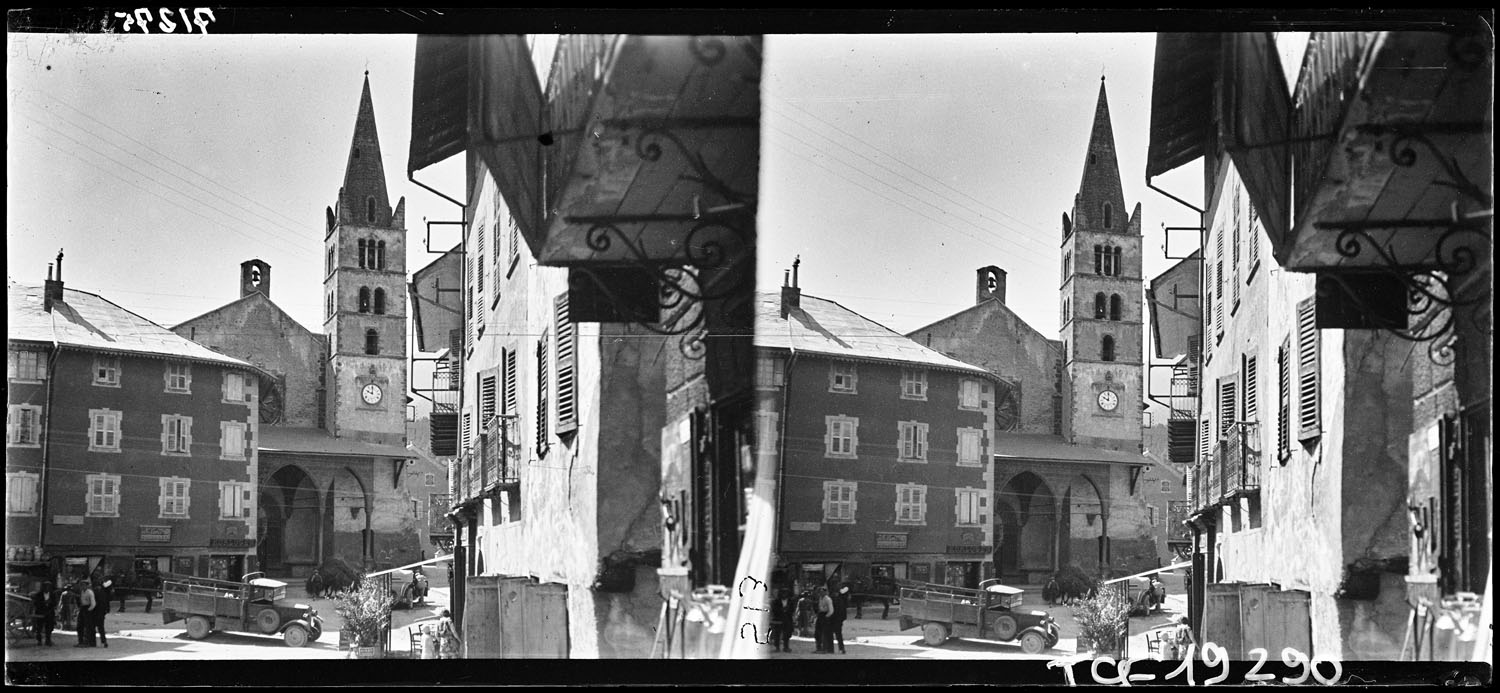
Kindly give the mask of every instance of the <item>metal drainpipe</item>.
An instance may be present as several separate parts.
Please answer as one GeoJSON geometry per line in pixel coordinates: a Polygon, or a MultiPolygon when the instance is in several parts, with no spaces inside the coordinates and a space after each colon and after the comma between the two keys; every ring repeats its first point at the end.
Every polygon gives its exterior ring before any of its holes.
{"type": "Polygon", "coordinates": [[[53,402],[56,365],[60,355],[60,348],[54,333],[53,346],[48,361],[46,406],[43,413],[42,438],[42,456],[39,483],[38,526],[38,552],[46,553],[45,545],[47,504],[48,495],[47,491],[48,471],[50,467],[50,438],[51,424],[55,407],[53,402]]]}
{"type": "MultiPolygon", "coordinates": [[[[789,396],[792,372],[797,356],[796,348],[790,347],[790,355],[783,373],[782,398],[782,405],[778,422],[781,428],[781,434],[778,441],[778,476],[776,492],[777,496],[777,510],[772,541],[772,555],[776,556],[779,552],[780,529],[784,516],[787,461],[785,457],[789,403],[789,396]]],[[[786,586],[790,589],[796,583],[793,581],[786,586]]]]}

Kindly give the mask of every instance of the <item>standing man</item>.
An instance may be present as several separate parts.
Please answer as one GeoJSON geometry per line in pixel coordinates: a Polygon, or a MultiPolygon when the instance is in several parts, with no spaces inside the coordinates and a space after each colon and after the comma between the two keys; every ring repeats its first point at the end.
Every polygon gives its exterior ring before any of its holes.
{"type": "Polygon", "coordinates": [[[832,600],[826,586],[819,586],[816,590],[815,595],[817,602],[817,606],[815,626],[815,638],[817,645],[816,653],[825,654],[832,654],[832,642],[830,622],[834,609],[832,600]]]}
{"type": "Polygon", "coordinates": [[[790,590],[782,586],[777,597],[772,603],[770,611],[773,650],[790,652],[789,644],[794,630],[797,608],[797,604],[791,597],[790,590]]]}
{"type": "Polygon", "coordinates": [[[38,645],[43,645],[52,646],[51,636],[56,624],[55,615],[59,600],[59,595],[52,582],[44,581],[37,592],[32,594],[33,615],[34,629],[38,645]]]}
{"type": "Polygon", "coordinates": [[[91,624],[96,631],[99,644],[107,648],[108,646],[106,635],[106,616],[109,612],[109,606],[112,596],[113,580],[105,579],[100,586],[100,590],[96,596],[96,605],[91,616],[91,624]]]}
{"type": "Polygon", "coordinates": [[[96,606],[96,597],[89,578],[83,578],[78,582],[79,596],[79,609],[77,617],[77,626],[78,644],[74,647],[95,647],[94,611],[96,606]]]}
{"type": "Polygon", "coordinates": [[[837,640],[839,654],[846,654],[842,628],[847,615],[850,588],[847,584],[838,587],[837,592],[832,599],[833,609],[830,621],[829,652],[832,653],[832,646],[835,639],[837,640]]]}

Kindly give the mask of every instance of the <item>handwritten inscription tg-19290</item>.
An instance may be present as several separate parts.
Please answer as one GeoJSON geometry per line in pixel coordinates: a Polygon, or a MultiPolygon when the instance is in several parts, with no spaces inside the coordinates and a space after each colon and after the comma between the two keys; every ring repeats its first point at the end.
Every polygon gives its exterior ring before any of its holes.
{"type": "MultiPolygon", "coordinates": [[[[1129,686],[1133,684],[1159,680],[1153,673],[1131,673],[1133,660],[1127,658],[1117,661],[1108,655],[1092,658],[1076,656],[1048,661],[1047,668],[1061,668],[1067,685],[1079,685],[1073,667],[1088,661],[1088,674],[1094,684],[1129,686]],[[1116,673],[1112,676],[1100,666],[1113,668],[1116,673]]],[[[1164,683],[1184,682],[1188,685],[1212,685],[1225,682],[1231,676],[1227,649],[1212,643],[1206,643],[1201,650],[1201,661],[1207,671],[1195,672],[1195,644],[1188,644],[1179,665],[1160,679],[1164,683]],[[1196,673],[1208,674],[1216,669],[1218,673],[1198,682],[1196,673]]],[[[1333,660],[1313,659],[1289,646],[1281,651],[1281,668],[1288,674],[1280,678],[1281,683],[1294,685],[1304,683],[1311,677],[1324,686],[1339,683],[1343,672],[1341,663],[1333,660]],[[1325,675],[1324,669],[1331,669],[1331,673],[1325,675]]],[[[1254,648],[1249,653],[1256,659],[1242,681],[1247,683],[1274,682],[1276,675],[1265,671],[1268,653],[1265,648],[1254,648]]]]}

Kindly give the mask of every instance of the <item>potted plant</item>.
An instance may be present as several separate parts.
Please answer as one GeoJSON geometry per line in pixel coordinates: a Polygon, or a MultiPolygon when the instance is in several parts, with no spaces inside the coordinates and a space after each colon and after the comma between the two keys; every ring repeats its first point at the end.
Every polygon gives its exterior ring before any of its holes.
{"type": "Polygon", "coordinates": [[[376,581],[363,581],[355,588],[344,592],[335,597],[335,611],[342,621],[340,641],[349,643],[357,658],[375,658],[380,656],[379,649],[383,632],[389,628],[393,597],[376,581]]]}
{"type": "Polygon", "coordinates": [[[1129,617],[1130,605],[1122,593],[1114,589],[1100,589],[1093,596],[1077,600],[1072,609],[1073,616],[1078,626],[1078,647],[1080,651],[1091,650],[1097,655],[1109,655],[1123,659],[1129,617]]]}

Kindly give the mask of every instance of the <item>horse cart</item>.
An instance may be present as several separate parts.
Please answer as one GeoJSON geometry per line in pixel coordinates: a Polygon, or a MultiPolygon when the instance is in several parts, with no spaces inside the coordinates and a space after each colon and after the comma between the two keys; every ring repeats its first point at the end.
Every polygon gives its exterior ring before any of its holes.
{"type": "Polygon", "coordinates": [[[1001,584],[995,580],[985,580],[978,589],[925,583],[903,583],[900,591],[901,609],[901,631],[922,626],[925,643],[937,647],[952,637],[960,637],[1012,641],[1019,640],[1023,651],[1028,654],[1039,654],[1057,644],[1060,629],[1050,615],[1043,611],[1019,611],[1023,601],[1023,590],[1001,584]]]}
{"type": "Polygon", "coordinates": [[[185,619],[188,637],[201,641],[215,630],[271,635],[280,634],[287,646],[302,647],[319,638],[323,631],[323,621],[309,605],[286,600],[286,583],[266,578],[258,572],[246,575],[241,582],[192,577],[174,576],[165,579],[162,584],[163,602],[162,614],[164,625],[185,619]]]}
{"type": "Polygon", "coordinates": [[[5,628],[7,644],[13,646],[24,640],[34,636],[33,605],[29,597],[12,592],[6,591],[5,613],[6,617],[5,628]]]}

